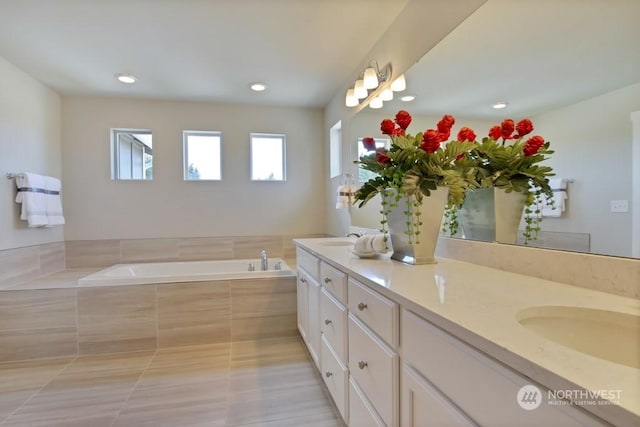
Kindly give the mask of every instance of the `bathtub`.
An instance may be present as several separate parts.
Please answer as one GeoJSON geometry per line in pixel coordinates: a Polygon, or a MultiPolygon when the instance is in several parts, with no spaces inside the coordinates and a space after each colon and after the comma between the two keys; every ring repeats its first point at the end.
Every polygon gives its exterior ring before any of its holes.
{"type": "Polygon", "coordinates": [[[271,258],[269,262],[269,270],[261,271],[261,259],[176,262],[121,264],[117,264],[79,279],[78,286],[100,286],[150,284],[164,283],[209,281],[239,279],[252,279],[290,277],[296,275],[281,258],[271,258]],[[273,268],[280,262],[280,271],[273,268]],[[248,270],[250,265],[255,266],[255,271],[248,270]]]}

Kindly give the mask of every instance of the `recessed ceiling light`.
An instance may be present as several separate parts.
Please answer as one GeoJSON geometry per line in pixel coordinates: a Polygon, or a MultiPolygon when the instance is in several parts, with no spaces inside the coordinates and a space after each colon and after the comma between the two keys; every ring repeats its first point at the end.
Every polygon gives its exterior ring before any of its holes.
{"type": "Polygon", "coordinates": [[[497,109],[502,109],[507,107],[508,106],[508,102],[502,101],[498,102],[492,105],[492,108],[497,109]]]}
{"type": "Polygon", "coordinates": [[[409,102],[414,100],[415,98],[415,96],[411,95],[407,95],[402,97],[401,96],[401,101],[405,102],[409,102]]]}
{"type": "Polygon", "coordinates": [[[259,92],[263,91],[267,89],[267,85],[263,83],[257,82],[253,82],[255,83],[250,83],[250,86],[251,90],[258,92],[259,92]]]}
{"type": "Polygon", "coordinates": [[[136,82],[137,78],[133,75],[120,73],[121,74],[116,74],[115,77],[121,82],[127,84],[132,84],[136,82]]]}

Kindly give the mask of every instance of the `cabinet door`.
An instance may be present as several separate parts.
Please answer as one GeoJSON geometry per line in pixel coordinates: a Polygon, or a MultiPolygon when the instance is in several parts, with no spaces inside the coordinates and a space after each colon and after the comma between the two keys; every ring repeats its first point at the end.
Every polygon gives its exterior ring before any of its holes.
{"type": "Polygon", "coordinates": [[[365,395],[356,383],[354,379],[350,377],[349,384],[349,427],[387,427],[381,419],[365,395]]]}
{"type": "Polygon", "coordinates": [[[475,426],[476,424],[463,413],[445,397],[431,384],[412,369],[404,364],[401,382],[401,427],[428,427],[432,426],[436,427],[457,426],[475,426]]]}
{"type": "Polygon", "coordinates": [[[308,326],[307,331],[309,351],[318,369],[321,369],[319,356],[320,352],[320,323],[319,319],[320,311],[320,285],[312,279],[308,279],[308,326]]]}
{"type": "Polygon", "coordinates": [[[306,276],[302,271],[298,270],[297,291],[297,323],[300,334],[304,341],[308,343],[307,329],[308,331],[308,280],[306,276]]]}

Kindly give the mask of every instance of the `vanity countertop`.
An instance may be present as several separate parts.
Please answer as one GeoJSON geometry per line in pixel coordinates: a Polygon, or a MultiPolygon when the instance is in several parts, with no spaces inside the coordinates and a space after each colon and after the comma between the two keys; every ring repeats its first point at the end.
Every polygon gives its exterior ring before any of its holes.
{"type": "MultiPolygon", "coordinates": [[[[326,245],[327,242],[347,241],[343,238],[294,239],[297,245],[395,300],[407,308],[464,341],[552,390],[620,391],[618,404],[600,404],[584,408],[617,425],[638,425],[640,418],[640,369],[604,360],[575,350],[542,337],[521,325],[517,318],[520,310],[540,306],[563,306],[589,308],[640,316],[640,300],[629,298],[444,258],[437,258],[437,263],[428,265],[410,265],[391,260],[389,255],[379,255],[374,258],[359,258],[351,252],[352,246],[326,245]]],[[[636,348],[640,348],[639,337],[636,348]]]]}

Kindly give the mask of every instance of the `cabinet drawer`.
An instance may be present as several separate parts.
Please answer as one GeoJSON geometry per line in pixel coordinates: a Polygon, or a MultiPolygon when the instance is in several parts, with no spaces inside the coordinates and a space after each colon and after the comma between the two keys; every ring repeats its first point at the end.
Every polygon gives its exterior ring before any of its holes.
{"type": "Polygon", "coordinates": [[[351,377],[349,383],[349,427],[386,427],[384,423],[371,405],[362,391],[351,377]]]}
{"type": "Polygon", "coordinates": [[[348,304],[350,312],[355,314],[372,330],[393,347],[396,348],[398,344],[398,323],[399,319],[398,310],[399,305],[355,280],[350,278],[348,288],[348,304]]]}
{"type": "Polygon", "coordinates": [[[321,262],[320,267],[320,275],[321,285],[331,292],[339,301],[346,305],[347,301],[347,275],[339,270],[324,262],[321,262]]]}
{"type": "Polygon", "coordinates": [[[301,268],[309,274],[314,280],[318,281],[319,277],[319,266],[320,262],[318,258],[306,251],[299,248],[297,248],[296,256],[298,260],[296,260],[298,268],[301,268]]]}
{"type": "Polygon", "coordinates": [[[398,391],[399,361],[398,354],[373,333],[350,312],[349,317],[349,369],[350,373],[379,414],[387,426],[398,426],[398,391]]]}
{"type": "Polygon", "coordinates": [[[461,341],[407,310],[403,310],[401,325],[401,339],[403,347],[403,361],[411,365],[451,401],[479,425],[515,425],[524,426],[551,425],[556,426],[603,425],[602,421],[575,407],[549,405],[546,400],[547,390],[532,381],[461,341]],[[517,402],[518,391],[525,385],[536,385],[542,394],[542,404],[534,410],[524,410],[517,402]]]}
{"type": "Polygon", "coordinates": [[[348,420],[348,389],[348,369],[338,359],[337,355],[333,352],[330,346],[324,338],[321,339],[321,355],[322,377],[338,409],[344,420],[348,420]]]}
{"type": "Polygon", "coordinates": [[[348,361],[347,353],[348,349],[347,316],[347,309],[339,302],[323,287],[321,291],[320,310],[320,325],[322,333],[325,338],[335,351],[337,355],[344,364],[348,361]]]}

